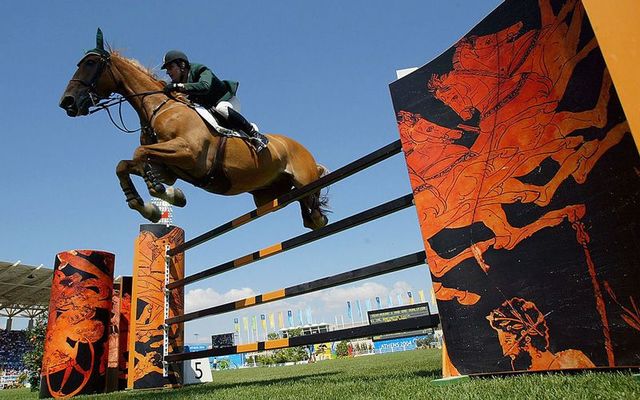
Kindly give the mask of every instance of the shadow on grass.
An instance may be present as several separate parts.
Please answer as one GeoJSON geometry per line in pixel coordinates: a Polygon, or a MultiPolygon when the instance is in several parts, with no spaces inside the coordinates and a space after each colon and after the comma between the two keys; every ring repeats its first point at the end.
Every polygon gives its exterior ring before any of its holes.
{"type": "Polygon", "coordinates": [[[134,391],[136,398],[158,398],[160,393],[162,398],[177,397],[183,398],[191,394],[195,395],[200,394],[209,393],[213,390],[233,389],[241,386],[245,388],[253,386],[264,386],[285,385],[308,379],[324,378],[334,375],[340,375],[339,371],[334,372],[326,372],[309,374],[283,378],[266,378],[258,380],[252,380],[240,381],[232,383],[216,384],[215,382],[202,385],[191,385],[175,390],[170,389],[164,390],[142,391],[134,391]]]}
{"type": "Polygon", "coordinates": [[[416,371],[412,374],[414,375],[421,378],[425,378],[433,380],[434,379],[438,379],[442,378],[442,369],[438,368],[434,368],[432,369],[422,370],[416,371]]]}

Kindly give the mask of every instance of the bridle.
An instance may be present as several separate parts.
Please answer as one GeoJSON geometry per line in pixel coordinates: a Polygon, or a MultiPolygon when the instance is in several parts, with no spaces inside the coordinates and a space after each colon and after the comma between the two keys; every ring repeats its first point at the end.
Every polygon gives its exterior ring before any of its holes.
{"type": "Polygon", "coordinates": [[[105,51],[104,53],[92,52],[87,54],[77,63],[78,68],[88,56],[93,55],[99,56],[98,66],[93,76],[87,81],[77,78],[72,78],[70,81],[79,83],[86,87],[92,104],[93,109],[89,110],[89,115],[105,109],[112,124],[119,130],[125,133],[135,133],[141,131],[142,129],[150,127],[150,123],[153,118],[158,112],[171,98],[169,96],[153,110],[146,126],[131,130],[126,125],[122,113],[122,104],[131,98],[138,97],[145,97],[149,95],[163,93],[163,90],[146,91],[125,96],[117,94],[111,94],[107,97],[100,96],[97,92],[96,84],[106,69],[108,70],[114,82],[117,81],[111,67],[111,62],[109,53],[105,51]],[[119,123],[114,120],[109,108],[118,104],[118,109],[119,123]]]}

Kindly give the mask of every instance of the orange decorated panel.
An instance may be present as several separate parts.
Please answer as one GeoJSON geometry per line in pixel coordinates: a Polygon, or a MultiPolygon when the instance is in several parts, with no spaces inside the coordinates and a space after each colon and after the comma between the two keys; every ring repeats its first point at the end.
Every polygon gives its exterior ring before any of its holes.
{"type": "Polygon", "coordinates": [[[126,387],[128,366],[128,339],[132,282],[132,278],[128,276],[121,276],[114,281],[114,286],[112,298],[112,307],[109,331],[108,349],[109,349],[107,376],[107,380],[105,392],[110,392],[118,390],[124,390],[126,387]]]}
{"type": "MultiPolygon", "coordinates": [[[[161,387],[168,385],[178,385],[182,383],[182,363],[171,364],[168,378],[163,377],[163,345],[165,265],[165,246],[173,248],[184,242],[184,231],[177,227],[155,224],[141,225],[141,231],[136,240],[134,256],[133,283],[131,307],[131,320],[129,344],[129,370],[127,387],[135,389],[161,387]]],[[[169,329],[169,352],[178,352],[182,350],[184,343],[183,324],[174,324],[169,329]]],[[[169,317],[173,317],[184,314],[184,288],[171,290],[169,317]]],[[[170,282],[184,278],[184,255],[180,254],[171,258],[170,267],[170,282]]]]}
{"type": "Polygon", "coordinates": [[[60,253],[56,256],[51,291],[48,322],[44,348],[41,377],[40,397],[62,398],[83,394],[98,393],[104,391],[108,356],[108,330],[112,300],[114,254],[91,250],[73,250],[60,253]]]}
{"type": "Polygon", "coordinates": [[[416,71],[391,84],[391,92],[446,343],[443,371],[447,375],[632,366],[640,366],[640,316],[634,305],[638,303],[640,246],[636,240],[640,223],[640,159],[617,89],[613,82],[581,2],[574,0],[506,0],[450,49],[416,71]]]}

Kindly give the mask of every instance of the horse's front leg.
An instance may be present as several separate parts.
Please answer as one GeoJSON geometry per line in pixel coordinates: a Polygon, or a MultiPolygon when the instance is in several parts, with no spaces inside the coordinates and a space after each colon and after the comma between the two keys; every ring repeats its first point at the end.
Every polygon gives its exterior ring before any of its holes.
{"type": "MultiPolygon", "coordinates": [[[[195,168],[197,161],[196,156],[192,150],[189,142],[182,138],[178,137],[164,142],[160,142],[152,144],[144,145],[139,146],[134,152],[133,160],[140,163],[149,162],[169,166],[171,165],[178,166],[185,170],[190,170],[195,168]]],[[[199,145],[198,149],[203,145],[199,145]]]]}
{"type": "Polygon", "coordinates": [[[159,198],[169,203],[178,207],[184,207],[186,204],[186,198],[181,190],[172,186],[166,187],[162,184],[173,185],[177,179],[176,175],[163,165],[149,162],[143,163],[143,178],[148,188],[150,195],[154,197],[159,198]]]}
{"type": "Polygon", "coordinates": [[[126,200],[129,207],[137,211],[145,218],[155,223],[159,221],[161,217],[161,211],[157,206],[151,203],[147,203],[143,201],[135,187],[130,177],[131,173],[142,177],[143,173],[140,163],[130,160],[121,160],[116,167],[116,173],[120,182],[121,187],[126,197],[126,200]]]}
{"type": "Polygon", "coordinates": [[[175,166],[182,170],[187,171],[197,179],[208,172],[207,165],[203,162],[199,164],[196,154],[192,149],[189,142],[179,137],[168,141],[139,146],[135,151],[133,159],[141,165],[147,165],[146,169],[143,173],[151,194],[177,206],[183,206],[187,203],[184,195],[179,189],[170,187],[165,190],[157,190],[156,185],[159,180],[169,183],[173,183],[177,178],[168,167],[175,166]]]}

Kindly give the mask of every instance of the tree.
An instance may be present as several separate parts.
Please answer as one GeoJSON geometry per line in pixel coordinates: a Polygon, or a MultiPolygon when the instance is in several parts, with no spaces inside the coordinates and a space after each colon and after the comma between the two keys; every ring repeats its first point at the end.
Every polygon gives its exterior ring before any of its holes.
{"type": "Polygon", "coordinates": [[[217,367],[220,370],[225,370],[230,368],[230,361],[227,359],[223,359],[218,362],[217,367]]]}
{"type": "Polygon", "coordinates": [[[31,391],[35,391],[39,389],[39,385],[46,333],[47,321],[46,315],[35,317],[33,327],[27,331],[27,339],[31,349],[25,353],[23,357],[23,361],[28,371],[28,381],[31,386],[31,391]]]}
{"type": "Polygon", "coordinates": [[[339,357],[347,357],[348,355],[348,341],[344,340],[343,340],[336,345],[336,356],[339,357]]]}
{"type": "Polygon", "coordinates": [[[303,335],[303,329],[301,328],[293,328],[288,331],[288,337],[298,337],[303,335]]]}

